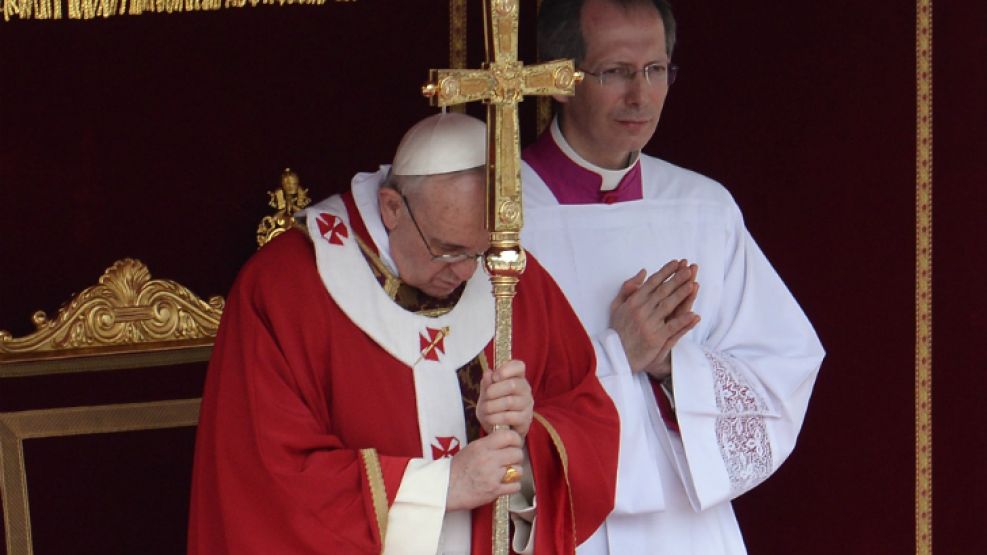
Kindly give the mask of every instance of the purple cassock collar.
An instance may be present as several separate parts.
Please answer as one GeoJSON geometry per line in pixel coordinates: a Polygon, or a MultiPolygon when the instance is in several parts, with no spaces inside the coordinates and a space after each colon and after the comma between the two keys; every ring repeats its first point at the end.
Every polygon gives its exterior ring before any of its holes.
{"type": "MultiPolygon", "coordinates": [[[[522,157],[543,180],[560,204],[609,204],[637,200],[643,198],[640,160],[639,156],[620,180],[616,187],[610,190],[602,190],[604,179],[601,173],[608,170],[593,171],[592,164],[583,160],[575,161],[556,141],[565,141],[558,129],[557,119],[541,135],[536,142],[524,149],[522,157]]],[[[577,156],[567,144],[565,148],[577,156]]]]}

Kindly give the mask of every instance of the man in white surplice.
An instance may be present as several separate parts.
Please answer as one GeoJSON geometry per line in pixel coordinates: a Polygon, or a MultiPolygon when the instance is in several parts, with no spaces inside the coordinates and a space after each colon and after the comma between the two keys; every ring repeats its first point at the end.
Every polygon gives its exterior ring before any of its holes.
{"type": "Polygon", "coordinates": [[[544,59],[572,58],[587,75],[572,97],[556,97],[558,113],[551,125],[522,155],[526,224],[521,241],[556,278],[593,340],[598,355],[598,377],[616,403],[621,419],[621,440],[615,508],[603,526],[580,547],[580,553],[705,555],[745,553],[746,549],[729,501],[769,477],[792,452],[824,352],[804,313],[750,235],[730,194],[715,181],[639,152],[653,134],[676,67],[670,63],[676,23],[665,0],[623,1],[609,0],[543,1],[539,17],[539,50],[544,59]]]}

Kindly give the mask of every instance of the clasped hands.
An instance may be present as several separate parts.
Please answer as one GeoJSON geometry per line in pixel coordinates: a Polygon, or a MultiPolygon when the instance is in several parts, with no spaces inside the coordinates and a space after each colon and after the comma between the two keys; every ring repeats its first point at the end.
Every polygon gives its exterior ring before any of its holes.
{"type": "Polygon", "coordinates": [[[697,279],[698,267],[685,260],[673,260],[648,277],[643,269],[623,283],[610,308],[610,326],[618,333],[629,364],[633,372],[646,372],[655,379],[663,380],[672,374],[670,351],[682,337],[699,323],[700,316],[691,311],[699,290],[697,279]]]}
{"type": "Polygon", "coordinates": [[[491,502],[499,496],[512,494],[520,491],[521,485],[519,480],[523,458],[523,442],[532,421],[534,404],[530,386],[525,376],[525,367],[523,361],[511,360],[492,371],[486,370],[482,377],[476,411],[477,418],[487,435],[471,442],[452,458],[446,511],[471,509],[491,502]],[[496,426],[509,426],[509,429],[495,429],[496,426]],[[507,474],[507,468],[513,468],[515,472],[507,474]],[[514,478],[512,482],[505,482],[505,478],[514,478]]]}

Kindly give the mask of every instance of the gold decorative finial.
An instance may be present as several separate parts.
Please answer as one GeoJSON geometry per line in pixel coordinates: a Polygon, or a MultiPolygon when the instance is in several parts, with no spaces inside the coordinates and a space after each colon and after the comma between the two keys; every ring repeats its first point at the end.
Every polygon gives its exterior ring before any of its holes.
{"type": "Polygon", "coordinates": [[[300,186],[300,181],[296,173],[287,168],[282,173],[280,187],[273,191],[268,191],[269,199],[269,205],[277,210],[273,215],[263,217],[258,227],[257,234],[258,248],[262,247],[271,240],[293,226],[293,214],[310,204],[311,200],[308,196],[308,190],[300,186]]]}

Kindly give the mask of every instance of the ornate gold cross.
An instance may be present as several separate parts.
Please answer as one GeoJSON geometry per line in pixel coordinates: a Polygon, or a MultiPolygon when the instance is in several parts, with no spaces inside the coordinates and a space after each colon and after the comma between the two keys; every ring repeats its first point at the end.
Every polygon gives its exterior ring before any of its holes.
{"type": "MultiPolygon", "coordinates": [[[[558,60],[526,67],[517,56],[519,16],[519,0],[484,0],[484,24],[487,61],[482,69],[432,69],[423,93],[433,106],[445,107],[475,101],[484,101],[487,105],[487,183],[486,226],[490,234],[491,248],[486,252],[485,262],[493,287],[496,305],[496,322],[494,342],[494,366],[498,366],[511,359],[512,343],[512,302],[519,277],[525,268],[525,258],[519,239],[523,218],[520,178],[520,155],[517,105],[527,95],[571,95],[583,74],[575,71],[573,60],[558,60]]],[[[508,497],[503,495],[495,502],[493,528],[493,555],[506,555],[508,551],[508,497]]]]}

